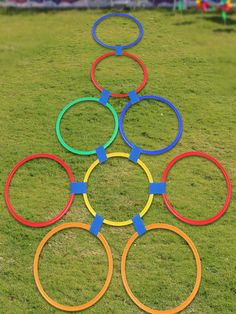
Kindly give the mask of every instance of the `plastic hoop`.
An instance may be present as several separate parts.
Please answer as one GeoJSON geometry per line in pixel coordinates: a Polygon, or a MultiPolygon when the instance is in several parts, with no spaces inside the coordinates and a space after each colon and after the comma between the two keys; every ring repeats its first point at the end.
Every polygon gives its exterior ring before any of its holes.
{"type": "Polygon", "coordinates": [[[92,35],[95,41],[99,44],[106,48],[111,49],[116,49],[117,46],[109,45],[104,43],[100,40],[98,38],[96,33],[96,29],[99,23],[103,21],[103,20],[107,18],[116,16],[121,17],[126,17],[130,19],[136,23],[139,29],[139,34],[136,40],[129,44],[120,46],[122,50],[123,49],[126,49],[131,47],[137,44],[141,39],[143,35],[143,28],[141,23],[134,17],[130,15],[122,13],[110,13],[99,18],[94,24],[92,28],[92,35]]]}
{"type": "MultiPolygon", "coordinates": [[[[125,226],[129,225],[133,223],[131,219],[124,221],[113,221],[105,219],[104,218],[104,223],[108,225],[115,226],[125,226]]],[[[153,179],[151,174],[149,170],[145,164],[139,159],[138,159],[137,163],[144,171],[148,179],[149,183],[153,183],[153,179]]],[[[152,203],[154,195],[149,193],[149,197],[147,202],[144,208],[140,213],[141,218],[142,217],[146,214],[150,207],[152,203]]],[[[95,167],[99,164],[99,160],[96,160],[89,168],[86,173],[84,178],[84,182],[88,182],[91,174],[95,167]]],[[[87,193],[82,195],[84,196],[83,197],[86,205],[88,209],[93,216],[96,216],[96,212],[93,208],[89,201],[87,193]]],[[[107,158],[120,157],[129,159],[129,154],[120,152],[116,152],[118,153],[113,153],[107,154],[107,158]]]]}
{"type": "MultiPolygon", "coordinates": [[[[179,141],[182,134],[183,128],[183,124],[181,116],[177,108],[169,101],[159,96],[145,95],[147,96],[143,96],[139,97],[139,101],[141,101],[147,99],[153,99],[161,102],[169,106],[175,113],[178,120],[178,132],[176,137],[172,143],[166,147],[162,149],[156,150],[149,150],[141,149],[141,153],[145,154],[152,155],[162,154],[172,149],[178,142],[179,141]]],[[[129,108],[133,105],[138,104],[131,101],[124,107],[120,115],[119,121],[120,133],[123,139],[126,143],[128,145],[132,148],[135,146],[127,137],[124,132],[123,123],[124,117],[129,108]]]]}
{"type": "MultiPolygon", "coordinates": [[[[56,133],[59,141],[62,146],[66,149],[75,154],[82,155],[89,155],[96,154],[96,149],[87,151],[84,151],[75,149],[67,144],[62,137],[60,129],[60,124],[63,117],[63,116],[68,109],[77,104],[86,101],[92,101],[100,104],[101,105],[98,98],[88,97],[84,97],[86,98],[80,98],[73,101],[66,106],[60,113],[56,122],[56,133]]],[[[106,107],[110,110],[113,116],[115,124],[113,133],[110,139],[104,144],[104,148],[106,149],[113,142],[116,137],[119,128],[118,117],[115,110],[114,109],[109,103],[106,103],[106,107]]]]}
{"type": "Polygon", "coordinates": [[[199,152],[187,152],[177,156],[168,164],[163,173],[162,178],[162,182],[166,182],[168,175],[168,174],[170,170],[176,162],[186,157],[192,156],[196,156],[205,158],[211,161],[212,162],[220,169],[224,176],[226,181],[227,189],[227,194],[226,199],[224,205],[220,211],[214,216],[208,219],[203,220],[199,220],[189,219],[183,216],[173,208],[166,194],[162,194],[163,199],[166,205],[169,210],[175,217],[184,222],[188,224],[195,225],[206,225],[212,223],[220,218],[226,211],[229,205],[231,197],[232,191],[232,189],[229,176],[224,168],[221,164],[219,164],[221,163],[211,156],[205,153],[199,152]]]}
{"type": "Polygon", "coordinates": [[[43,238],[38,247],[34,259],[34,264],[33,266],[35,282],[39,291],[45,300],[54,307],[64,311],[81,311],[90,307],[100,300],[108,288],[112,277],[113,267],[113,260],[111,251],[109,246],[107,242],[100,232],[97,236],[99,240],[100,240],[104,247],[107,255],[108,261],[108,272],[106,280],[104,285],[100,292],[91,300],[81,305],[77,306],[69,306],[63,305],[55,301],[47,295],[42,286],[39,278],[38,267],[39,258],[42,250],[47,241],[54,235],[59,231],[71,228],[79,228],[84,230],[89,231],[90,226],[88,225],[77,222],[72,223],[61,224],[63,225],[58,226],[52,230],[43,238]]]}
{"type": "MultiPolygon", "coordinates": [[[[90,74],[91,75],[91,79],[96,88],[100,91],[104,90],[103,89],[98,83],[95,78],[95,71],[97,66],[101,61],[107,57],[112,56],[114,56],[116,53],[113,51],[102,55],[93,62],[90,74]]],[[[133,55],[126,52],[122,52],[122,56],[126,56],[134,60],[139,64],[142,69],[144,76],[143,80],[140,86],[136,89],[136,93],[138,93],[143,89],[146,84],[148,76],[147,70],[143,62],[137,57],[133,55]]],[[[130,95],[127,93],[122,94],[116,93],[110,93],[110,96],[120,98],[127,97],[130,95]]]]}
{"type": "Polygon", "coordinates": [[[194,287],[191,293],[187,299],[183,303],[176,307],[172,309],[164,310],[157,310],[149,307],[140,302],[135,296],[132,292],[128,284],[126,273],[126,261],[128,253],[130,248],[134,242],[138,237],[138,232],[134,233],[132,237],[128,241],[123,252],[121,262],[121,273],[124,286],[129,296],[136,305],[144,311],[148,313],[157,314],[174,314],[179,312],[186,308],[193,300],[197,293],[200,286],[201,278],[201,263],[199,255],[197,250],[194,244],[190,238],[182,231],[176,227],[166,224],[153,224],[146,226],[146,230],[161,229],[169,230],[177,234],[185,240],[191,249],[195,258],[197,271],[196,279],[194,287]]]}
{"type": "Polygon", "coordinates": [[[64,168],[68,175],[70,182],[74,182],[74,177],[72,172],[67,164],[62,160],[56,156],[51,154],[47,154],[42,153],[38,154],[31,155],[23,159],[15,165],[15,166],[11,171],[8,176],[5,186],[5,199],[8,209],[14,218],[24,225],[32,227],[44,227],[50,225],[54,223],[60,219],[66,214],[70,207],[72,203],[74,198],[74,194],[70,194],[69,200],[68,201],[64,209],[55,217],[46,221],[42,222],[33,222],[25,219],[18,215],[15,211],[10,201],[9,194],[9,188],[13,177],[16,172],[22,165],[31,160],[39,158],[45,158],[53,160],[57,162],[64,168]]]}

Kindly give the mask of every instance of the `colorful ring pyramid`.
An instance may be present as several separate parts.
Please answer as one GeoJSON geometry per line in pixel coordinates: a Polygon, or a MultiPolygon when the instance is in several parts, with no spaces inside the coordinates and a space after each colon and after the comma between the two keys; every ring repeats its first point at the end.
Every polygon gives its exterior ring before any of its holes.
{"type": "Polygon", "coordinates": [[[149,209],[153,201],[154,195],[162,195],[164,202],[171,213],[184,222],[193,225],[204,225],[212,223],[221,217],[226,211],[229,205],[231,197],[232,189],[229,177],[223,166],[214,158],[207,154],[200,152],[187,152],[175,157],[167,166],[164,171],[160,182],[154,182],[150,171],[140,158],[140,154],[155,155],[162,154],[173,148],[179,142],[183,129],[183,124],[181,116],[177,108],[169,101],[159,96],[148,95],[144,96],[138,96],[139,91],[141,91],[146,84],[148,75],[145,65],[139,58],[123,51],[135,45],[141,40],[143,33],[143,28],[140,22],[135,18],[127,14],[119,13],[112,13],[101,17],[95,23],[92,29],[92,34],[97,43],[113,51],[101,56],[92,64],[91,75],[91,79],[93,83],[101,93],[99,98],[86,97],[77,99],[68,104],[60,113],[56,123],[56,133],[59,141],[64,148],[75,154],[82,155],[88,155],[97,154],[98,159],[89,167],[82,182],[76,182],[72,172],[67,164],[55,155],[47,154],[35,154],[27,157],[17,163],[8,176],[5,187],[5,198],[8,209],[15,219],[26,226],[35,227],[44,227],[53,224],[64,216],[70,208],[76,194],[82,194],[88,209],[95,218],[90,226],[79,222],[72,222],[63,224],[51,230],[43,239],[40,243],[37,249],[34,260],[34,276],[37,287],[44,299],[53,306],[64,311],[80,311],[88,308],[95,304],[104,294],[108,288],[112,277],[113,267],[113,260],[111,251],[107,242],[100,232],[103,223],[113,226],[126,226],[130,224],[134,225],[136,231],[126,244],[121,260],[121,274],[124,286],[128,294],[135,304],[148,313],[161,313],[172,314],[180,312],[190,304],[196,295],[200,286],[201,278],[201,261],[197,250],[194,244],[186,234],[176,227],[165,224],[153,224],[145,226],[142,218],[149,209]],[[130,248],[136,239],[152,229],[165,229],[175,233],[184,239],[192,250],[195,260],[197,273],[194,287],[190,294],[184,302],[175,308],[166,310],[159,310],[151,308],[142,303],[133,293],[129,286],[126,275],[126,258],[130,248]],[[47,295],[39,279],[38,266],[40,254],[44,246],[51,237],[62,230],[70,228],[79,228],[87,231],[91,233],[100,240],[106,250],[108,262],[108,270],[106,280],[101,290],[93,299],[86,303],[75,306],[69,306],[60,304],[47,295]],[[95,167],[99,164],[103,164],[110,158],[115,158],[120,157],[125,158],[141,167],[145,173],[149,182],[149,196],[146,204],[139,214],[126,221],[111,221],[99,215],[91,205],[87,194],[89,177],[95,167]],[[223,208],[214,216],[206,220],[193,220],[182,216],[173,207],[168,199],[167,186],[167,180],[169,171],[176,162],[188,156],[196,156],[205,158],[211,161],[221,170],[225,178],[227,186],[227,195],[223,208]],[[40,222],[30,221],[25,219],[17,214],[10,201],[9,192],[10,187],[13,176],[24,163],[37,158],[44,158],[51,159],[57,162],[64,168],[68,175],[70,183],[70,195],[67,203],[64,209],[55,217],[49,220],[40,222]],[[128,139],[124,132],[123,125],[124,116],[130,107],[146,99],[151,99],[169,106],[174,112],[178,120],[178,131],[176,136],[172,143],[163,149],[155,150],[147,150],[137,146],[128,139]],[[63,116],[68,109],[86,101],[91,101],[108,108],[113,115],[115,126],[112,134],[108,142],[90,151],[83,151],[74,148],[64,141],[61,134],[60,125],[63,116]],[[102,60],[108,56],[128,57],[133,59],[138,62],[143,71],[144,77],[140,86],[135,90],[131,90],[124,94],[115,94],[101,87],[97,82],[95,78],[95,72],[97,64],[102,60]],[[114,46],[103,43],[97,36],[96,29],[99,23],[105,19],[114,16],[119,16],[128,18],[134,21],[138,26],[140,33],[135,41],[125,46],[114,46]],[[113,142],[117,135],[119,130],[124,141],[131,149],[130,154],[121,152],[106,154],[106,148],[113,142]],[[129,97],[131,101],[123,108],[119,120],[115,110],[108,102],[110,97],[129,97]]]}

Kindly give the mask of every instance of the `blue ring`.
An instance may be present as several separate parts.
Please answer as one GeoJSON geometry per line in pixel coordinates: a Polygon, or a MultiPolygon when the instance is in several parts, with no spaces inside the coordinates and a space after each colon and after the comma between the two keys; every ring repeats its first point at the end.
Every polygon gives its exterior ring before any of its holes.
{"type": "MultiPolygon", "coordinates": [[[[176,115],[178,120],[178,132],[176,137],[172,143],[166,147],[162,149],[156,150],[149,150],[141,149],[141,153],[149,155],[155,155],[162,154],[172,149],[178,142],[179,141],[182,134],[183,128],[183,122],[180,114],[177,108],[169,101],[159,96],[155,96],[148,95],[139,97],[139,101],[141,101],[147,99],[152,99],[163,102],[164,103],[172,108],[176,115]]],[[[121,113],[120,116],[119,121],[119,125],[120,133],[124,141],[132,148],[137,146],[130,141],[129,141],[124,132],[123,127],[123,122],[125,114],[130,107],[135,104],[130,101],[124,108],[121,113]]]]}
{"type": "Polygon", "coordinates": [[[117,46],[109,45],[104,43],[100,40],[98,38],[96,34],[96,29],[99,23],[105,19],[109,17],[117,16],[126,17],[130,18],[132,20],[136,23],[139,28],[140,33],[137,39],[131,43],[127,45],[122,46],[118,46],[122,49],[126,49],[131,47],[137,44],[141,39],[143,35],[143,28],[141,23],[134,17],[128,14],[122,13],[111,13],[106,15],[105,15],[98,19],[94,24],[92,28],[92,35],[95,41],[101,45],[109,49],[116,49],[117,46]]]}

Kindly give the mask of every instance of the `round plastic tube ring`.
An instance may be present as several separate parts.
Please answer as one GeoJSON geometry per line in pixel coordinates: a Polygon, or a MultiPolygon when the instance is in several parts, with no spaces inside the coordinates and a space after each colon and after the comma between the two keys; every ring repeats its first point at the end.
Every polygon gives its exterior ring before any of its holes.
{"type": "Polygon", "coordinates": [[[38,247],[35,255],[33,268],[34,272],[34,276],[37,287],[39,291],[45,300],[54,307],[64,311],[70,311],[68,312],[77,311],[81,311],[86,309],[92,306],[101,299],[107,290],[109,286],[112,277],[113,267],[113,260],[111,251],[109,246],[107,242],[100,232],[96,235],[103,245],[105,249],[107,255],[108,263],[108,271],[106,280],[104,285],[101,290],[94,298],[87,302],[83,304],[75,306],[71,306],[63,305],[59,303],[54,300],[47,294],[43,288],[39,278],[38,266],[39,262],[40,255],[44,246],[51,237],[60,231],[67,229],[73,228],[77,228],[89,231],[90,227],[89,225],[84,224],[77,222],[72,222],[70,223],[63,224],[57,227],[52,230],[45,236],[41,242],[38,247]]]}
{"type": "MultiPolygon", "coordinates": [[[[104,219],[104,223],[108,225],[115,226],[125,226],[129,225],[133,223],[131,219],[124,221],[114,221],[106,219],[104,219]]],[[[149,169],[147,167],[139,158],[137,164],[143,169],[148,179],[149,183],[153,183],[153,179],[149,169]]],[[[140,211],[140,216],[142,217],[146,214],[150,207],[152,203],[154,195],[153,194],[149,194],[148,200],[145,206],[141,212],[140,211]]],[[[95,167],[99,164],[99,160],[97,160],[93,162],[93,163],[89,168],[86,173],[84,178],[84,182],[88,183],[89,179],[90,176],[95,167]]],[[[94,217],[96,216],[96,212],[90,203],[87,193],[86,192],[83,196],[86,205],[90,212],[94,217]]],[[[107,154],[107,159],[116,157],[129,158],[129,154],[120,152],[116,152],[118,153],[113,153],[107,154]]]]}
{"type": "MultiPolygon", "coordinates": [[[[82,150],[79,150],[72,147],[68,144],[66,143],[61,134],[60,126],[61,122],[62,119],[67,110],[68,110],[73,106],[77,104],[79,104],[86,101],[90,101],[95,102],[101,105],[98,98],[88,97],[84,98],[80,98],[73,101],[66,106],[60,113],[56,122],[56,133],[59,141],[62,146],[66,149],[75,154],[82,155],[89,155],[96,154],[96,149],[86,151],[82,150]]],[[[110,145],[111,145],[114,140],[115,139],[119,129],[118,118],[116,112],[112,106],[108,103],[107,102],[106,107],[109,109],[113,116],[115,124],[113,133],[109,140],[103,145],[105,149],[110,145]]]]}
{"type": "Polygon", "coordinates": [[[74,194],[70,194],[70,196],[65,207],[58,215],[53,218],[46,221],[39,222],[35,222],[28,220],[25,219],[16,213],[11,203],[9,195],[9,190],[12,179],[14,175],[21,166],[27,162],[31,160],[41,158],[45,158],[53,160],[59,163],[64,169],[67,172],[70,182],[74,182],[74,177],[72,172],[68,165],[62,160],[56,156],[51,154],[47,154],[42,153],[38,154],[31,155],[23,159],[15,165],[15,166],[11,171],[8,176],[5,186],[5,198],[7,206],[10,212],[16,220],[17,220],[21,223],[27,226],[34,227],[44,227],[50,225],[54,223],[60,219],[66,214],[70,207],[72,203],[74,198],[74,194]]]}
{"type": "Polygon", "coordinates": [[[183,216],[172,206],[168,198],[167,194],[162,194],[163,199],[167,207],[172,214],[180,220],[188,224],[195,225],[206,225],[214,222],[217,220],[225,213],[229,206],[232,192],[232,189],[230,179],[226,171],[219,161],[216,160],[216,159],[209,155],[205,153],[199,152],[187,152],[177,156],[168,164],[163,173],[162,180],[164,182],[166,182],[168,175],[169,172],[176,162],[186,157],[196,156],[205,158],[212,162],[220,169],[223,174],[226,181],[227,189],[227,193],[225,202],[222,208],[217,214],[210,218],[201,220],[190,219],[183,216]]]}
{"type": "MultiPolygon", "coordinates": [[[[102,55],[93,62],[90,74],[91,75],[91,79],[96,88],[100,91],[104,90],[103,89],[103,88],[97,81],[95,77],[95,71],[97,66],[101,61],[107,57],[113,56],[116,54],[113,51],[102,55]]],[[[130,54],[126,52],[122,52],[122,56],[125,56],[130,58],[134,60],[139,64],[142,69],[144,75],[143,80],[140,86],[136,89],[136,93],[138,93],[143,89],[146,84],[148,76],[147,70],[144,64],[139,58],[134,55],[130,54]]],[[[129,95],[129,93],[112,93],[111,91],[110,96],[119,98],[128,97],[129,95]]]]}
{"type": "MultiPolygon", "coordinates": [[[[151,155],[155,155],[162,154],[170,150],[177,144],[181,137],[183,129],[183,124],[181,116],[177,108],[169,101],[159,96],[145,95],[147,96],[143,96],[139,97],[139,101],[150,99],[153,99],[161,102],[169,106],[174,112],[178,120],[178,131],[176,136],[172,143],[170,144],[166,147],[161,149],[153,150],[141,149],[141,153],[144,154],[151,155]]],[[[120,116],[119,121],[120,133],[122,137],[126,144],[130,146],[132,148],[136,145],[130,141],[127,137],[124,131],[123,122],[124,124],[124,118],[126,113],[131,106],[139,104],[139,102],[133,103],[130,101],[124,108],[121,113],[120,116]]]]}
{"type": "Polygon", "coordinates": [[[123,45],[119,46],[123,49],[126,49],[131,47],[137,44],[141,39],[143,35],[143,28],[141,23],[134,17],[128,14],[122,13],[110,13],[99,18],[94,24],[92,28],[92,35],[95,41],[99,44],[106,48],[111,49],[116,49],[117,46],[111,45],[104,43],[97,37],[96,30],[98,25],[104,20],[110,17],[125,17],[130,19],[136,23],[139,29],[139,34],[136,40],[126,45],[123,45]]]}
{"type": "Polygon", "coordinates": [[[191,293],[183,303],[176,307],[171,309],[165,310],[158,310],[147,306],[140,301],[133,293],[130,288],[127,280],[126,271],[126,262],[127,256],[131,247],[134,242],[138,237],[138,232],[134,233],[132,237],[128,241],[123,252],[121,262],[121,273],[124,286],[129,296],[136,305],[144,311],[148,313],[155,314],[174,314],[179,312],[186,308],[194,299],[199,289],[201,281],[201,263],[199,255],[197,249],[192,241],[184,232],[177,228],[173,226],[166,224],[152,224],[145,227],[147,231],[158,229],[162,229],[171,231],[177,234],[185,240],[191,249],[195,258],[197,271],[195,284],[193,289],[191,293]]]}

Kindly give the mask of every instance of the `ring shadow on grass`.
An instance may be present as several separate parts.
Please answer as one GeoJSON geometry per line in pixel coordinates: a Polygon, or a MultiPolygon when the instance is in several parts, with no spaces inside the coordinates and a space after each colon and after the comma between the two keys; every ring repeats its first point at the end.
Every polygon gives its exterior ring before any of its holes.
{"type": "Polygon", "coordinates": [[[196,23],[192,21],[183,21],[181,22],[177,22],[173,24],[176,26],[186,26],[191,25],[196,23]]]}
{"type": "MultiPolygon", "coordinates": [[[[207,21],[213,22],[219,24],[224,25],[224,23],[221,16],[219,15],[215,16],[215,15],[213,16],[204,16],[204,19],[207,21]]],[[[226,26],[231,26],[236,25],[236,20],[232,19],[233,18],[228,17],[226,22],[225,25],[226,26]]],[[[221,31],[229,32],[229,29],[222,29],[221,31]]],[[[235,31],[233,28],[231,31],[235,31]]]]}
{"type": "Polygon", "coordinates": [[[231,28],[227,28],[226,30],[226,28],[222,29],[219,28],[217,29],[212,30],[217,33],[231,33],[236,32],[235,29],[231,28]]]}

